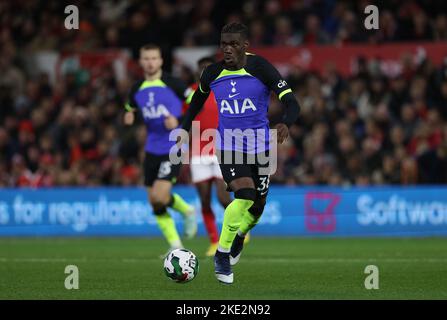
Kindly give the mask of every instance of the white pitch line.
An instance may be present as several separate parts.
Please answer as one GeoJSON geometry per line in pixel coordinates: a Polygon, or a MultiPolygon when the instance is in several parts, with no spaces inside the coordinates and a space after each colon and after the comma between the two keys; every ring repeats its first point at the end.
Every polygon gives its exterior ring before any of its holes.
{"type": "Polygon", "coordinates": [[[357,263],[374,262],[378,263],[382,262],[389,263],[419,263],[423,262],[432,263],[447,263],[447,258],[367,258],[363,259],[359,258],[302,258],[304,259],[296,258],[291,259],[289,258],[276,258],[278,259],[270,258],[247,258],[245,261],[255,263],[261,263],[264,261],[278,263],[288,263],[292,262],[299,263],[357,263]]]}
{"type": "Polygon", "coordinates": [[[85,262],[88,260],[84,259],[74,258],[75,259],[63,258],[8,258],[0,257],[0,262],[17,262],[38,263],[49,263],[70,262],[85,262]]]}
{"type": "MultiPolygon", "coordinates": [[[[270,263],[298,263],[296,264],[305,263],[369,263],[373,262],[378,263],[447,263],[447,258],[367,258],[363,259],[359,258],[248,258],[241,260],[245,263],[261,263],[265,262],[270,263]]],[[[83,262],[106,261],[110,261],[110,259],[103,259],[71,258],[38,258],[34,257],[20,258],[12,258],[0,257],[0,262],[16,262],[39,263],[58,263],[65,262],[63,263],[83,262]]],[[[118,260],[123,263],[135,263],[156,262],[160,262],[163,260],[159,258],[126,258],[118,260]]]]}

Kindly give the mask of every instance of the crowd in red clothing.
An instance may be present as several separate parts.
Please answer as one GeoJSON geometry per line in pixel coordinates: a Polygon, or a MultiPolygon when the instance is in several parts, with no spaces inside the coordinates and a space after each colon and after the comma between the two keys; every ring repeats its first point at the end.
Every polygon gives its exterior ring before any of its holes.
{"type": "MultiPolygon", "coordinates": [[[[292,0],[242,1],[135,1],[131,0],[73,1],[80,9],[82,19],[79,32],[56,27],[64,24],[63,3],[55,0],[45,1],[0,1],[0,186],[54,186],[135,185],[142,182],[141,165],[146,131],[142,125],[127,129],[122,123],[123,105],[133,79],[117,80],[111,70],[106,68],[92,82],[78,74],[69,74],[52,85],[47,74],[32,76],[22,56],[38,50],[75,51],[122,47],[137,51],[142,44],[155,41],[168,51],[175,46],[217,45],[220,27],[226,22],[240,20],[249,25],[251,45],[293,45],[297,44],[362,42],[375,43],[418,40],[447,41],[446,1],[389,1],[381,7],[381,28],[377,31],[365,32],[360,26],[364,6],[375,1],[292,0]]],[[[297,95],[302,108],[298,122],[290,128],[291,139],[280,147],[278,172],[271,178],[273,182],[288,184],[319,184],[342,185],[447,183],[447,64],[437,68],[429,61],[404,61],[404,69],[400,75],[388,78],[370,63],[359,58],[359,71],[350,78],[343,78],[331,67],[321,74],[311,73],[293,65],[286,79],[297,95]]],[[[272,100],[270,110],[272,123],[279,121],[281,108],[277,100],[272,100]]],[[[188,169],[180,181],[187,182],[188,169]]],[[[172,66],[167,58],[165,67],[172,66]]],[[[191,76],[184,80],[193,81],[191,76]]]]}

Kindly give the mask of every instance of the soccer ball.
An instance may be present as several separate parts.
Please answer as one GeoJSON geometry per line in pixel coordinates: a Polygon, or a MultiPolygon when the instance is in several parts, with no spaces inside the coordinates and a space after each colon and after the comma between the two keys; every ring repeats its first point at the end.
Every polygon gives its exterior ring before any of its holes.
{"type": "Polygon", "coordinates": [[[164,270],[167,276],[172,280],[178,283],[185,283],[193,280],[196,276],[199,270],[199,263],[196,255],[192,252],[186,249],[176,249],[171,251],[170,251],[164,260],[164,270]]]}

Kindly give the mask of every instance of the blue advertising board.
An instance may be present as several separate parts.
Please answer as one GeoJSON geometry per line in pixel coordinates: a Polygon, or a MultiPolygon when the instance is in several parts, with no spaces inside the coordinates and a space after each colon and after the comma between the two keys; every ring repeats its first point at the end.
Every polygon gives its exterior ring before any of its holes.
{"type": "MultiPolygon", "coordinates": [[[[315,187],[297,187],[271,186],[267,203],[262,219],[252,233],[256,235],[277,236],[447,236],[447,187],[428,186],[418,187],[355,187],[349,188],[315,187]]],[[[158,229],[144,188],[59,188],[55,189],[0,189],[0,236],[157,236],[162,235],[158,229]]],[[[195,189],[189,186],[177,186],[173,189],[198,208],[199,235],[206,235],[200,213],[200,202],[195,189]]],[[[218,203],[217,199],[213,199],[213,209],[216,214],[219,228],[223,217],[223,210],[218,203]]],[[[182,220],[178,213],[171,211],[181,230],[182,220]]]]}

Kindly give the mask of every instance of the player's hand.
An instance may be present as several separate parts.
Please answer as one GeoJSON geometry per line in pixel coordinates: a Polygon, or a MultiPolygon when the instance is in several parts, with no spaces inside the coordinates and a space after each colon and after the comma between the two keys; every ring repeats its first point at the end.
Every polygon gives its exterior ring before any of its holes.
{"type": "Polygon", "coordinates": [[[178,127],[179,123],[177,118],[171,115],[170,115],[166,117],[165,116],[164,123],[165,126],[167,128],[165,129],[172,130],[178,127]]]}
{"type": "Polygon", "coordinates": [[[132,125],[134,123],[135,119],[135,117],[134,112],[129,111],[125,113],[124,118],[124,124],[127,125],[132,125]]]}
{"type": "Polygon", "coordinates": [[[277,142],[280,144],[285,143],[283,142],[287,141],[289,135],[288,128],[285,124],[282,123],[278,124],[273,128],[277,130],[277,142]]]}

